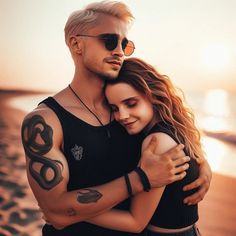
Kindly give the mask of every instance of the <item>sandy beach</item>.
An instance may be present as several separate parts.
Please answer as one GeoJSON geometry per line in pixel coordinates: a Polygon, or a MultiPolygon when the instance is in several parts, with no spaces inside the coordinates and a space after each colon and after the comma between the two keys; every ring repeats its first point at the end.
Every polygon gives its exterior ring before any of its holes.
{"type": "Polygon", "coordinates": [[[0,95],[0,235],[9,236],[15,235],[34,236],[42,235],[40,231],[43,223],[39,214],[37,204],[28,185],[25,168],[25,160],[20,138],[20,131],[21,123],[25,115],[25,112],[12,108],[7,105],[7,101],[14,96],[20,97],[26,94],[22,93],[10,92],[12,93],[1,92],[0,95]]]}
{"type": "MultiPolygon", "coordinates": [[[[43,222],[40,214],[38,210],[37,204],[28,185],[25,169],[25,160],[20,138],[20,128],[22,120],[26,113],[10,106],[7,103],[11,98],[24,96],[24,93],[16,92],[0,92],[0,236],[20,235],[29,236],[37,236],[41,235],[41,229],[43,222]]],[[[207,195],[200,204],[200,214],[199,227],[203,236],[236,236],[236,178],[216,173],[213,173],[213,177],[210,189],[207,195]]]]}

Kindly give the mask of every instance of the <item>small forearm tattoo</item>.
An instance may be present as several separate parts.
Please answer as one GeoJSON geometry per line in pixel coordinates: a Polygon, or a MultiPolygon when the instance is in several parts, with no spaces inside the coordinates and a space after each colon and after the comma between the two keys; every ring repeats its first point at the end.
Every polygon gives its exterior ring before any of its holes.
{"type": "Polygon", "coordinates": [[[85,188],[87,189],[83,189],[79,191],[78,190],[78,195],[77,200],[79,203],[83,203],[85,204],[89,203],[96,202],[102,197],[102,194],[96,190],[92,189],[89,189],[85,188]]]}
{"type": "Polygon", "coordinates": [[[68,216],[76,216],[77,214],[76,210],[72,208],[69,208],[67,211],[68,216]]]}
{"type": "Polygon", "coordinates": [[[46,190],[50,190],[61,182],[63,178],[62,174],[63,164],[59,161],[50,159],[45,156],[51,149],[53,145],[53,131],[51,127],[47,125],[44,119],[39,115],[34,115],[34,116],[24,121],[22,127],[22,140],[26,155],[27,155],[30,160],[29,163],[29,171],[31,175],[40,186],[42,188],[46,190]],[[40,170],[38,171],[33,167],[35,163],[41,164],[40,170]],[[50,178],[46,176],[48,172],[52,173],[53,177],[49,179],[50,178]]]}

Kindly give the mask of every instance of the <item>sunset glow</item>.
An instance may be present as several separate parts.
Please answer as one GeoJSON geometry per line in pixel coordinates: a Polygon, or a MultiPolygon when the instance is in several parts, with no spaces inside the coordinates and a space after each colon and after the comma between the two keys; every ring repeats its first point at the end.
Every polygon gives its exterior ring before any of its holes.
{"type": "Polygon", "coordinates": [[[230,146],[226,145],[221,145],[223,144],[219,140],[207,137],[204,137],[202,143],[203,141],[204,152],[205,150],[207,160],[208,160],[211,167],[213,171],[227,175],[234,176],[236,177],[236,170],[235,149],[232,149],[230,146]]]}
{"type": "MultiPolygon", "coordinates": [[[[152,0],[146,1],[142,0],[122,0],[128,5],[135,17],[135,20],[127,36],[135,43],[134,57],[139,57],[157,66],[160,71],[168,75],[178,87],[185,89],[212,89],[219,88],[236,90],[236,73],[235,68],[236,52],[235,48],[236,34],[235,20],[236,1],[218,1],[214,3],[208,0],[189,1],[179,0],[168,1],[152,0]]],[[[0,39],[0,63],[1,67],[0,82],[0,89],[17,89],[53,91],[58,91],[66,87],[73,77],[73,61],[64,40],[64,28],[67,18],[73,11],[80,9],[94,0],[46,1],[38,1],[23,0],[19,1],[1,1],[1,18],[0,25],[2,37],[0,39]]]]}
{"type": "Polygon", "coordinates": [[[224,70],[229,65],[230,61],[229,51],[225,45],[221,44],[212,44],[205,48],[203,52],[203,60],[204,64],[208,67],[208,69],[215,71],[224,70]]]}
{"type": "Polygon", "coordinates": [[[226,130],[229,128],[227,123],[225,121],[229,113],[228,95],[226,91],[218,89],[214,90],[209,90],[206,94],[205,98],[204,111],[205,118],[203,119],[202,124],[203,129],[210,131],[219,131],[226,130]]]}

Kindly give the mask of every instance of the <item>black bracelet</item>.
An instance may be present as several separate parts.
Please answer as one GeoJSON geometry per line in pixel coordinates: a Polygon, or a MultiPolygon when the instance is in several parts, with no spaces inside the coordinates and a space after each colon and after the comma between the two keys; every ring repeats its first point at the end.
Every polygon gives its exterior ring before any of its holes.
{"type": "Polygon", "coordinates": [[[147,176],[145,172],[139,167],[138,166],[135,170],[135,171],[139,176],[140,179],[143,186],[143,190],[146,192],[149,192],[151,188],[151,185],[147,176]]]}
{"type": "Polygon", "coordinates": [[[127,188],[128,193],[131,198],[133,194],[132,192],[132,188],[128,174],[125,174],[124,176],[127,188]]]}

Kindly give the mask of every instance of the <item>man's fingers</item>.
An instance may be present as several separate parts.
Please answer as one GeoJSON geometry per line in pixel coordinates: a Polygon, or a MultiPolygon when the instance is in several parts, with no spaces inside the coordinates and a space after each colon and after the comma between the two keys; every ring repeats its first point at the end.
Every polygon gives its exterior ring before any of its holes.
{"type": "Polygon", "coordinates": [[[189,156],[185,156],[180,158],[179,158],[173,161],[173,165],[176,166],[180,166],[184,164],[185,163],[190,161],[190,157],[189,156]]]}
{"type": "Polygon", "coordinates": [[[198,178],[198,179],[189,184],[184,186],[183,190],[186,191],[188,191],[199,187],[203,184],[203,180],[200,178],[198,178]]]}
{"type": "Polygon", "coordinates": [[[209,181],[207,181],[207,178],[201,177],[198,178],[198,179],[191,183],[185,186],[184,186],[183,190],[186,191],[198,188],[197,192],[185,198],[184,201],[185,204],[192,205],[196,204],[201,201],[204,197],[209,188],[209,181]]]}
{"type": "Polygon", "coordinates": [[[164,156],[166,157],[167,156],[171,158],[173,160],[177,159],[178,158],[183,156],[184,154],[182,151],[184,147],[184,145],[182,144],[178,144],[178,145],[174,147],[168,151],[166,152],[164,156]]]}
{"type": "Polygon", "coordinates": [[[193,205],[198,203],[203,199],[203,195],[204,196],[206,191],[203,189],[199,189],[201,190],[197,190],[199,191],[195,193],[190,196],[189,196],[184,199],[184,203],[189,205],[193,205]]]}
{"type": "Polygon", "coordinates": [[[189,164],[188,163],[184,163],[186,164],[176,167],[175,166],[174,173],[174,174],[178,174],[182,172],[183,172],[189,168],[189,164]]]}
{"type": "Polygon", "coordinates": [[[185,191],[196,189],[196,192],[193,194],[189,196],[184,199],[184,203],[190,205],[196,204],[202,200],[206,194],[210,186],[211,177],[212,177],[211,171],[208,163],[206,161],[205,164],[201,164],[200,167],[199,177],[193,182],[189,184],[184,186],[183,189],[185,191]]]}
{"type": "Polygon", "coordinates": [[[157,145],[157,140],[156,136],[152,136],[152,137],[148,145],[146,150],[148,150],[153,153],[154,153],[157,145]]]}
{"type": "Polygon", "coordinates": [[[177,181],[182,180],[186,175],[186,171],[184,171],[178,174],[174,175],[173,176],[171,180],[171,183],[177,181]]]}

